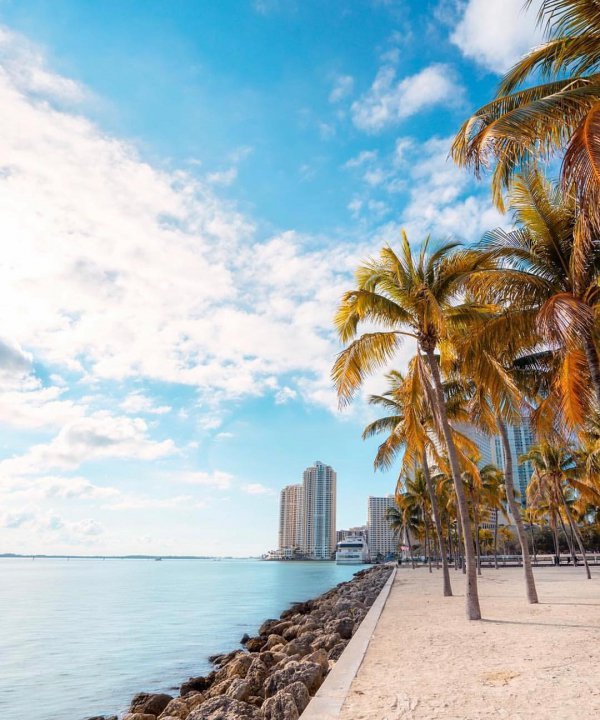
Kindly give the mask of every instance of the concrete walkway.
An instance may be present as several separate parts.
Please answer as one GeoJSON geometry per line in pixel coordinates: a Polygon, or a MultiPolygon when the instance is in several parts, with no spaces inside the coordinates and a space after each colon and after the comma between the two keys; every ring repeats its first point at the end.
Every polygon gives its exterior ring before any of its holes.
{"type": "Polygon", "coordinates": [[[479,583],[483,622],[468,622],[465,617],[462,573],[451,572],[455,598],[442,598],[440,571],[429,574],[426,569],[401,568],[398,573],[359,670],[348,692],[338,717],[342,720],[487,720],[498,717],[513,720],[575,720],[600,717],[600,571],[589,582],[581,568],[537,568],[535,574],[541,604],[533,606],[526,603],[521,568],[486,570],[479,583]]]}

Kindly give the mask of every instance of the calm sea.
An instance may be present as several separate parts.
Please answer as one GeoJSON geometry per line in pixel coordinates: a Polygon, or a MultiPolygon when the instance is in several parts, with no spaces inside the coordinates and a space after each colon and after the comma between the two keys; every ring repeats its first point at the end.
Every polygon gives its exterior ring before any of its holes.
{"type": "Polygon", "coordinates": [[[275,617],[292,602],[308,599],[351,577],[358,568],[327,563],[294,562],[286,563],[251,560],[98,560],[0,559],[0,719],[17,720],[30,715],[38,720],[80,720],[89,715],[115,713],[125,710],[132,695],[139,691],[169,691],[191,675],[200,675],[209,669],[208,655],[235,648],[244,632],[253,633],[266,617],[275,617]]]}

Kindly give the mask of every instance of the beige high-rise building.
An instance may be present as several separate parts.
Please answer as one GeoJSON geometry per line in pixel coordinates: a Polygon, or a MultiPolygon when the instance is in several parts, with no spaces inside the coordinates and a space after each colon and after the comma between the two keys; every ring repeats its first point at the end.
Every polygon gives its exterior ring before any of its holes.
{"type": "Polygon", "coordinates": [[[373,561],[379,554],[385,558],[388,554],[395,554],[397,551],[397,546],[400,538],[396,538],[388,523],[386,514],[389,507],[393,507],[395,503],[395,499],[393,495],[383,497],[368,496],[368,516],[367,525],[369,552],[373,561]]]}
{"type": "Polygon", "coordinates": [[[284,487],[281,491],[280,498],[279,539],[279,550],[282,551],[285,549],[292,550],[301,548],[303,532],[303,487],[300,483],[284,487]]]}
{"type": "Polygon", "coordinates": [[[337,477],[333,468],[316,460],[315,465],[305,469],[303,477],[303,505],[304,509],[302,547],[303,551],[309,558],[321,560],[328,560],[332,558],[336,548],[336,483],[337,477]]]}

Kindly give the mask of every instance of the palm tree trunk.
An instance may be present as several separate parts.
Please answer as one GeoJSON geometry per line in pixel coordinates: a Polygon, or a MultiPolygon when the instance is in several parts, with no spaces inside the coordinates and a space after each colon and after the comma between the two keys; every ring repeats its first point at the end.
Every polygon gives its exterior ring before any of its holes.
{"type": "Polygon", "coordinates": [[[432,551],[430,543],[430,539],[428,529],[428,524],[425,513],[424,516],[424,520],[425,542],[425,549],[428,565],[429,573],[432,573],[432,564],[431,559],[432,551]]]}
{"type": "Polygon", "coordinates": [[[591,333],[584,335],[583,341],[584,349],[590,372],[590,376],[594,389],[598,403],[600,403],[600,360],[597,348],[591,333]]]}
{"type": "Polygon", "coordinates": [[[463,533],[462,524],[460,518],[460,516],[457,512],[457,545],[459,566],[463,574],[467,573],[466,572],[466,566],[464,561],[463,540],[463,533]]]}
{"type": "Polygon", "coordinates": [[[410,538],[410,534],[407,526],[405,526],[405,535],[407,543],[409,548],[409,552],[411,561],[411,565],[413,570],[416,568],[413,551],[412,543],[410,538]]]}
{"type": "Polygon", "coordinates": [[[513,462],[507,429],[506,425],[502,419],[498,417],[497,422],[503,448],[505,460],[505,486],[508,506],[516,527],[521,548],[526,587],[528,602],[532,604],[539,603],[538,599],[526,535],[521,515],[520,507],[518,505],[515,498],[513,480],[513,462]]]}
{"type": "Polygon", "coordinates": [[[477,574],[481,577],[481,551],[479,529],[479,514],[478,507],[475,501],[473,502],[474,510],[475,538],[476,552],[477,570],[477,574]]]}
{"type": "Polygon", "coordinates": [[[449,458],[451,471],[454,483],[459,513],[462,521],[467,567],[466,590],[466,613],[469,620],[481,620],[481,613],[478,595],[477,580],[477,574],[469,513],[451,428],[448,420],[445,401],[438,364],[433,348],[427,348],[426,355],[429,367],[433,379],[436,401],[436,408],[442,429],[449,458]]]}
{"type": "Polygon", "coordinates": [[[438,542],[441,557],[443,576],[443,595],[446,597],[452,596],[452,592],[448,564],[448,560],[445,547],[439,508],[437,496],[432,481],[427,458],[426,451],[424,451],[422,460],[423,472],[427,488],[430,498],[438,542]]]}
{"type": "Polygon", "coordinates": [[[559,486],[558,492],[574,535],[583,558],[584,565],[586,570],[587,579],[591,579],[591,574],[586,555],[581,534],[573,518],[561,488],[559,486]]]}
{"type": "Polygon", "coordinates": [[[494,561],[495,569],[498,570],[498,555],[497,551],[498,533],[498,511],[499,510],[495,509],[494,536],[494,561]]]}
{"type": "Polygon", "coordinates": [[[556,522],[556,518],[551,515],[550,518],[550,522],[553,534],[555,549],[555,553],[557,561],[557,565],[560,566],[560,545],[558,532],[558,528],[556,522]]]}

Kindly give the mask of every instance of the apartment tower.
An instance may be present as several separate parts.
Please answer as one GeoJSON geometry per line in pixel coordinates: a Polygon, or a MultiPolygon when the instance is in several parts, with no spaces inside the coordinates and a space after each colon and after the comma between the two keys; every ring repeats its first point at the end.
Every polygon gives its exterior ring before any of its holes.
{"type": "Polygon", "coordinates": [[[281,491],[280,499],[279,536],[279,551],[288,550],[300,549],[302,545],[303,527],[303,486],[299,484],[285,486],[281,491]]]}
{"type": "Polygon", "coordinates": [[[316,461],[314,465],[305,470],[303,476],[303,523],[302,546],[303,552],[312,559],[325,560],[331,559],[335,551],[336,545],[336,474],[332,467],[316,461]]]}
{"type": "Polygon", "coordinates": [[[393,495],[383,497],[368,496],[368,516],[367,527],[369,551],[372,560],[376,559],[379,554],[385,558],[388,554],[396,554],[399,538],[395,537],[393,532],[390,527],[387,518],[387,510],[395,505],[395,499],[393,495]]]}

